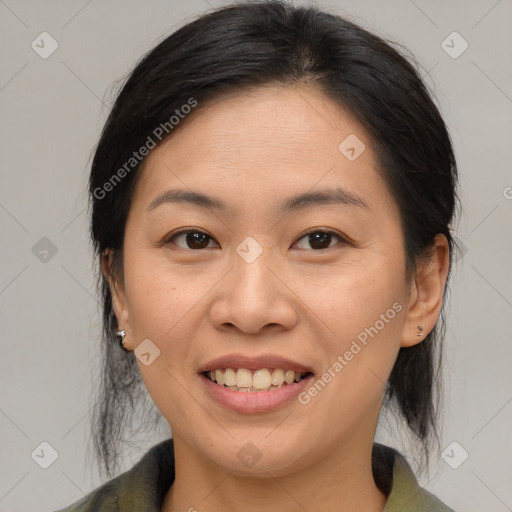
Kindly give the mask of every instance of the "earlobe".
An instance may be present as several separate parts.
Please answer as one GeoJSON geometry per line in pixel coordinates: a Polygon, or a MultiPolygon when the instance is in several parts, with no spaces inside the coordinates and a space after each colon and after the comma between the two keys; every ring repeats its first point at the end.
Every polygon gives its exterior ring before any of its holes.
{"type": "Polygon", "coordinates": [[[410,299],[403,330],[400,347],[409,347],[420,343],[433,330],[441,312],[445,287],[449,269],[449,246],[446,237],[442,234],[437,234],[433,244],[429,259],[419,264],[415,279],[411,284],[410,299]]]}
{"type": "MultiPolygon", "coordinates": [[[[124,331],[127,339],[130,331],[130,325],[127,304],[125,296],[124,287],[113,267],[113,254],[112,250],[108,249],[102,253],[101,264],[102,272],[108,284],[112,299],[112,303],[116,317],[119,331],[124,331]]],[[[125,343],[124,347],[128,348],[128,343],[125,343]]]]}

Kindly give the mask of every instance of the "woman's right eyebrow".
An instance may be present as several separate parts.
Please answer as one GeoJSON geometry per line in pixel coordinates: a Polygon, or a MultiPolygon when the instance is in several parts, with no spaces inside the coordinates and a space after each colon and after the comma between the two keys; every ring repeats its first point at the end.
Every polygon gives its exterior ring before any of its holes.
{"type": "MultiPolygon", "coordinates": [[[[299,210],[322,205],[333,205],[354,206],[365,209],[370,209],[370,205],[362,198],[356,194],[340,187],[323,189],[318,191],[302,193],[286,199],[279,208],[279,213],[284,214],[299,210]]],[[[182,203],[191,204],[204,209],[228,210],[227,204],[220,199],[195,191],[179,189],[171,189],[159,195],[151,201],[147,209],[148,213],[163,204],[170,203],[182,203]]]]}
{"type": "Polygon", "coordinates": [[[188,190],[176,189],[171,189],[161,194],[151,201],[147,209],[148,213],[163,204],[170,203],[183,203],[192,204],[199,207],[207,209],[227,210],[227,205],[219,199],[211,197],[202,193],[188,190]]]}

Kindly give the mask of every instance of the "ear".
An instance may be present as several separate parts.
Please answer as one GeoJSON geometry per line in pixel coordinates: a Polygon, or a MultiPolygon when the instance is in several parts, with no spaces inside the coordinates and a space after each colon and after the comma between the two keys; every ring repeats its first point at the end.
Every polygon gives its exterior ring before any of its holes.
{"type": "Polygon", "coordinates": [[[125,343],[125,348],[132,351],[131,342],[132,338],[130,335],[131,330],[130,325],[130,321],[125,293],[123,280],[120,272],[114,270],[113,263],[113,258],[114,254],[112,250],[108,249],[102,254],[101,262],[102,272],[109,286],[110,292],[119,330],[124,330],[126,334],[125,343]]]}
{"type": "Polygon", "coordinates": [[[449,268],[449,244],[444,234],[437,234],[431,249],[430,258],[426,261],[419,264],[415,278],[411,283],[410,297],[403,330],[400,347],[409,347],[420,343],[434,327],[439,317],[442,307],[443,299],[449,268]],[[417,326],[423,326],[422,331],[417,326]]]}

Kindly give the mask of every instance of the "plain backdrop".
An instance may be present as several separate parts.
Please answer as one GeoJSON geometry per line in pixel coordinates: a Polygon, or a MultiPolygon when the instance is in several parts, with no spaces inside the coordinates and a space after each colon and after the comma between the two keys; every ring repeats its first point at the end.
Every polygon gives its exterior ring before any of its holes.
{"type": "MultiPolygon", "coordinates": [[[[86,461],[92,390],[99,380],[99,319],[89,242],[85,191],[90,157],[112,102],[110,86],[129,71],[138,59],[160,39],[204,11],[225,4],[216,0],[164,1],[89,0],[57,1],[0,0],[0,107],[1,111],[0,254],[0,511],[21,512],[50,511],[70,504],[101,483],[97,469],[86,461]],[[43,450],[57,458],[45,470],[35,456],[43,450]]],[[[443,457],[436,457],[421,483],[458,511],[512,511],[511,462],[512,449],[511,322],[512,296],[510,255],[512,248],[510,226],[512,207],[511,145],[512,75],[510,63],[512,6],[510,0],[451,1],[401,0],[330,1],[317,4],[346,17],[387,38],[407,46],[416,57],[451,132],[460,170],[463,213],[456,230],[462,252],[453,275],[446,342],[444,431],[442,441],[443,457]]],[[[150,446],[169,436],[166,430],[141,436],[127,450],[122,470],[130,468],[150,446]]],[[[384,426],[378,432],[378,439],[400,448],[400,436],[384,426]]]]}

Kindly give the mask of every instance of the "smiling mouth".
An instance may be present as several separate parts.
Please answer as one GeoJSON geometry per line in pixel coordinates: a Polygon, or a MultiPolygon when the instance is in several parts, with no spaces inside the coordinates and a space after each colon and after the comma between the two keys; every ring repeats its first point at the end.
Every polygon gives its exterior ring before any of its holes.
{"type": "Polygon", "coordinates": [[[206,378],[218,385],[234,391],[247,392],[271,391],[286,386],[292,385],[308,377],[314,375],[310,372],[296,372],[292,370],[286,370],[279,368],[264,368],[256,370],[252,370],[243,368],[220,368],[214,370],[206,371],[202,373],[206,378]]]}

